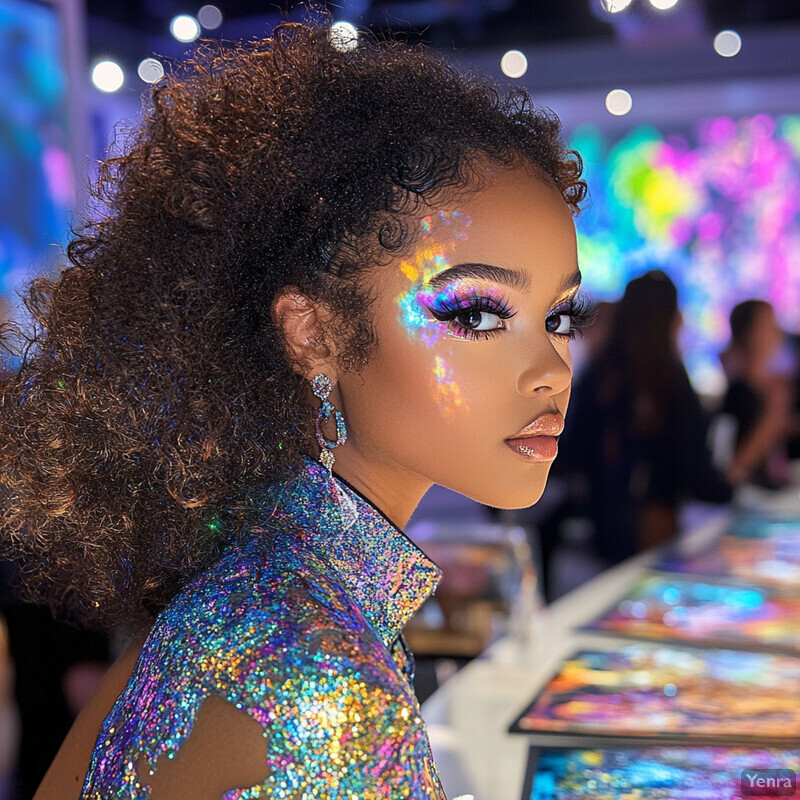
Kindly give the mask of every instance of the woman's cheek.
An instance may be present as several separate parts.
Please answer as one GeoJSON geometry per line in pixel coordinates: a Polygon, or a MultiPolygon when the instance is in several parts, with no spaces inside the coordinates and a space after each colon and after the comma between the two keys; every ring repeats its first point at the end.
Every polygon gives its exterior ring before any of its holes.
{"type": "Polygon", "coordinates": [[[469,413],[469,407],[466,401],[456,376],[455,370],[445,357],[437,355],[434,359],[431,381],[431,390],[434,401],[439,409],[444,420],[448,421],[454,419],[458,413],[460,417],[469,413]]]}

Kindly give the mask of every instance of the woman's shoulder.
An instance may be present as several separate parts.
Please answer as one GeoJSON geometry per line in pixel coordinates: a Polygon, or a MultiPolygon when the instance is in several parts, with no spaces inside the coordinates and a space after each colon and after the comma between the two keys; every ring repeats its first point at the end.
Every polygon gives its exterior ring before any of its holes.
{"type": "MultiPolygon", "coordinates": [[[[314,654],[320,635],[332,635],[331,627],[335,626],[342,636],[353,638],[365,649],[380,643],[370,641],[368,622],[331,565],[317,549],[306,546],[302,528],[290,532],[282,531],[266,541],[254,541],[232,549],[182,590],[159,616],[143,649],[144,659],[152,651],[162,657],[165,653],[161,643],[168,640],[171,653],[181,648],[191,655],[194,670],[206,679],[206,660],[233,659],[258,652],[258,659],[252,662],[253,668],[279,670],[285,666],[283,654],[291,650],[296,661],[314,654]]],[[[183,657],[177,662],[182,670],[186,663],[183,657]]]]}
{"type": "Polygon", "coordinates": [[[366,752],[372,752],[378,738],[391,731],[401,714],[404,726],[419,712],[411,690],[388,651],[326,561],[312,549],[305,549],[301,530],[293,537],[279,536],[270,547],[250,546],[233,549],[185,588],[158,617],[144,645],[130,681],[103,725],[93,758],[88,787],[106,787],[120,778],[137,781],[143,767],[128,758],[133,749],[153,765],[163,754],[171,762],[205,714],[214,733],[231,713],[242,712],[259,724],[271,747],[294,759],[300,752],[308,754],[307,737],[318,737],[323,750],[342,748],[340,732],[366,752]],[[348,707],[359,712],[360,725],[345,712],[348,707]]]}

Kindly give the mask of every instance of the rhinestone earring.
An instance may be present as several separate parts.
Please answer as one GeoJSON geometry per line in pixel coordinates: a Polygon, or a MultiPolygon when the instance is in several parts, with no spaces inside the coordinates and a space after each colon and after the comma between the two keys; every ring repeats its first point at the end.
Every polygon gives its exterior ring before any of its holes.
{"type": "Polygon", "coordinates": [[[315,435],[321,450],[319,460],[328,470],[331,475],[335,457],[332,451],[335,447],[345,444],[347,437],[347,431],[343,415],[327,400],[334,386],[329,377],[320,372],[310,381],[313,394],[322,401],[315,422],[315,435]],[[326,439],[323,432],[322,426],[330,420],[332,414],[336,424],[336,441],[326,439]]]}

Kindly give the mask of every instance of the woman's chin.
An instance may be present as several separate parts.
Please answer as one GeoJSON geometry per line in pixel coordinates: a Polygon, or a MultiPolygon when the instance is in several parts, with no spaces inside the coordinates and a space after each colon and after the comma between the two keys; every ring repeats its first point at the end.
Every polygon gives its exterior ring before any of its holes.
{"type": "Polygon", "coordinates": [[[546,483],[542,483],[526,487],[522,490],[514,492],[505,491],[499,494],[497,502],[489,503],[484,503],[495,508],[506,510],[514,510],[527,508],[537,503],[541,499],[546,483]]]}
{"type": "Polygon", "coordinates": [[[484,505],[494,508],[508,510],[528,508],[538,502],[544,493],[551,464],[547,462],[528,470],[528,475],[522,478],[515,476],[503,481],[499,475],[487,475],[484,481],[479,485],[471,487],[472,491],[466,491],[462,488],[457,491],[484,505]]]}

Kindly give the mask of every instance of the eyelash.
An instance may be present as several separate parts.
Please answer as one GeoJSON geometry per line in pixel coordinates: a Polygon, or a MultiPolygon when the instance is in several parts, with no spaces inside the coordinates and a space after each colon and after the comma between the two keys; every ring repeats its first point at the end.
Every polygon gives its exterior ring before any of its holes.
{"type": "Polygon", "coordinates": [[[573,340],[587,327],[592,324],[595,316],[594,306],[586,296],[578,295],[559,306],[548,314],[546,322],[552,318],[566,315],[570,317],[570,327],[569,332],[565,333],[550,332],[552,336],[573,340]]]}
{"type": "MultiPolygon", "coordinates": [[[[431,314],[440,322],[449,324],[453,322],[459,317],[466,314],[483,312],[497,315],[500,319],[505,320],[514,316],[516,312],[511,310],[505,301],[485,296],[476,296],[468,298],[458,299],[451,302],[444,300],[439,301],[436,307],[428,307],[431,314]]],[[[487,330],[477,330],[461,325],[457,325],[454,335],[469,340],[485,340],[505,329],[504,327],[487,330]]]]}
{"type": "MultiPolygon", "coordinates": [[[[483,296],[476,296],[469,298],[457,299],[453,302],[440,301],[437,308],[428,307],[431,313],[437,321],[449,324],[454,322],[459,317],[466,314],[484,312],[496,315],[502,320],[511,319],[517,312],[511,310],[505,301],[483,296]]],[[[549,332],[556,337],[571,340],[575,339],[594,319],[594,308],[589,299],[579,294],[550,312],[545,321],[565,315],[570,316],[570,330],[566,333],[549,332]]],[[[467,340],[487,340],[506,328],[502,327],[487,330],[477,330],[458,324],[453,334],[467,340]]]]}

